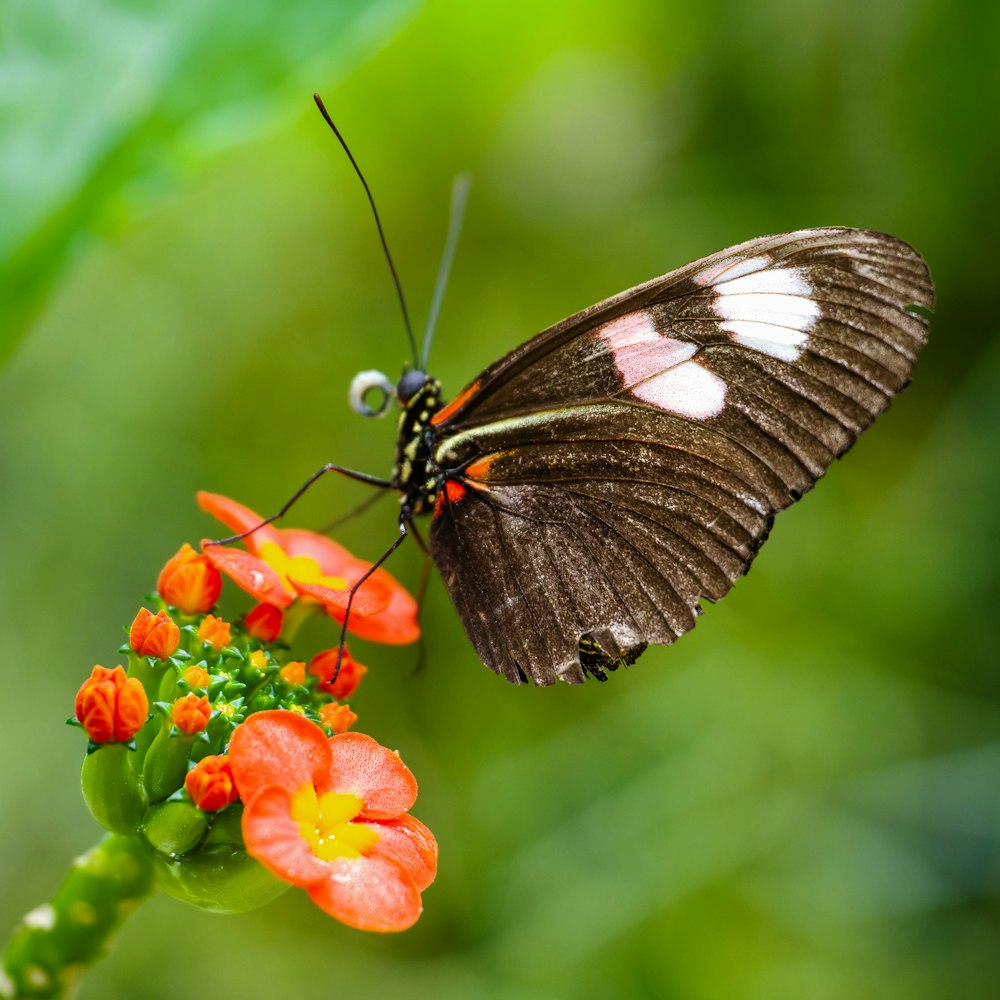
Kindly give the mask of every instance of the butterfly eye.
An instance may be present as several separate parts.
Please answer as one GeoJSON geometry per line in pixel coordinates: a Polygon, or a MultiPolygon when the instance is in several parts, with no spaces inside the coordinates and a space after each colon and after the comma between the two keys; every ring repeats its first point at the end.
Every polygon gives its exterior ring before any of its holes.
{"type": "Polygon", "coordinates": [[[349,393],[350,404],[355,411],[365,416],[372,417],[378,417],[384,415],[391,400],[395,395],[395,388],[384,373],[374,370],[359,372],[352,381],[349,393]],[[377,404],[373,407],[369,402],[370,394],[376,394],[377,404]]]}

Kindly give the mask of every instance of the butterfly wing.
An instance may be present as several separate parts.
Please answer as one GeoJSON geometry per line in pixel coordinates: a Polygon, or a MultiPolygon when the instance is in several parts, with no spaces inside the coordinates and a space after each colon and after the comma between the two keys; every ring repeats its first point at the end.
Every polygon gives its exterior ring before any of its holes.
{"type": "Polygon", "coordinates": [[[633,660],[645,643],[668,644],[693,626],[702,598],[717,600],[746,572],[776,513],[802,495],[905,386],[928,325],[914,306],[931,309],[934,291],[925,263],[910,246],[888,235],[833,227],[766,237],[733,247],[611,298],[546,330],[495,364],[434,417],[435,461],[447,473],[430,532],[431,551],[474,647],[486,664],[512,681],[579,681],[633,660]]]}

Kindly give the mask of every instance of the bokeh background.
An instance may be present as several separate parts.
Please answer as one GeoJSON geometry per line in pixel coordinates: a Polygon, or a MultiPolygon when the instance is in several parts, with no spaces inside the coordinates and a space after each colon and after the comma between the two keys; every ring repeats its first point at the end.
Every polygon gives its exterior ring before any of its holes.
{"type": "MultiPolygon", "coordinates": [[[[7,0],[0,15],[0,303],[5,362],[1,375],[2,697],[0,701],[0,927],[3,933],[54,889],[70,859],[98,836],[76,788],[84,740],[61,722],[92,663],[113,664],[121,634],[169,553],[216,530],[192,503],[196,488],[214,489],[270,512],[324,460],[386,474],[391,461],[393,421],[365,421],[346,407],[348,381],[362,367],[397,374],[407,354],[397,307],[361,188],[309,99],[319,89],[369,174],[418,326],[429,304],[454,174],[468,168],[476,182],[430,365],[453,394],[494,358],[561,316],[689,260],[761,233],[839,223],[896,232],[926,254],[939,289],[931,340],[908,391],[805,501],[783,515],[752,573],[675,648],[655,650],[604,686],[512,689],[478,664],[437,579],[426,598],[427,667],[414,674],[414,650],[354,649],[372,668],[356,700],[363,728],[400,751],[422,781],[417,813],[440,837],[442,865],[419,926],[403,936],[369,937],[332,923],[295,891],[255,914],[221,918],[157,897],[130,919],[113,954],[86,978],[82,1000],[227,995],[442,997],[923,998],[993,996],[1000,971],[1000,728],[997,589],[999,362],[996,267],[1000,6],[927,0],[506,3],[174,0],[170,3],[7,0]]],[[[355,483],[321,483],[296,509],[295,523],[319,527],[366,496],[355,483]]],[[[390,499],[339,533],[358,553],[374,558],[395,533],[390,499]]],[[[415,587],[422,563],[415,546],[393,560],[392,571],[415,587]]],[[[318,650],[331,634],[318,629],[305,637],[318,650]]]]}

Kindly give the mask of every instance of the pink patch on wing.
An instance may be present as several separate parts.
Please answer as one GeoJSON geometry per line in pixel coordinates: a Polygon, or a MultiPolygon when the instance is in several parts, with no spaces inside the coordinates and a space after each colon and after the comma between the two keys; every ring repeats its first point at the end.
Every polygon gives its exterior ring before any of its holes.
{"type": "Polygon", "coordinates": [[[598,335],[612,350],[616,366],[623,379],[625,388],[629,388],[685,361],[692,357],[697,351],[696,345],[660,335],[656,330],[650,315],[644,310],[628,314],[610,322],[599,328],[598,335]]]}
{"type": "Polygon", "coordinates": [[[726,387],[724,381],[692,359],[698,350],[697,345],[659,334],[649,313],[641,309],[606,323],[597,330],[598,336],[611,350],[624,386],[637,398],[656,407],[690,418],[704,418],[717,415],[723,409],[726,387]]]}

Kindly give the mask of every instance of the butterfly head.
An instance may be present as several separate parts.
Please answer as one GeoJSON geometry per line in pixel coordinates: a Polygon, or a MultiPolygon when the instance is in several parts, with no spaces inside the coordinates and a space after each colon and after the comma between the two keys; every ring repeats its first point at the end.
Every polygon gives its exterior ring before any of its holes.
{"type": "Polygon", "coordinates": [[[374,370],[369,370],[358,373],[352,381],[349,393],[349,397],[352,408],[357,412],[367,417],[379,417],[385,415],[393,399],[403,410],[432,381],[426,373],[419,369],[406,368],[397,383],[393,383],[384,373],[374,370]]]}

